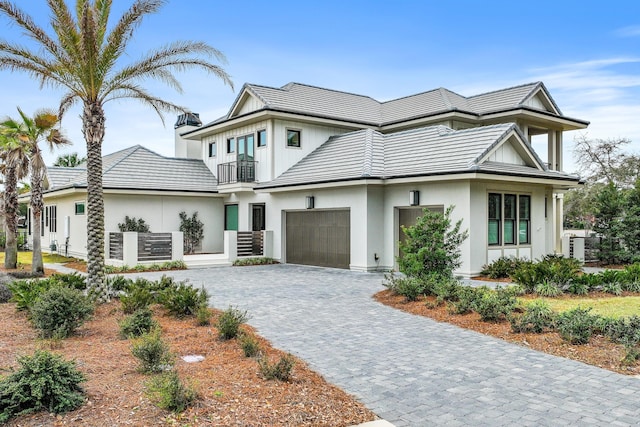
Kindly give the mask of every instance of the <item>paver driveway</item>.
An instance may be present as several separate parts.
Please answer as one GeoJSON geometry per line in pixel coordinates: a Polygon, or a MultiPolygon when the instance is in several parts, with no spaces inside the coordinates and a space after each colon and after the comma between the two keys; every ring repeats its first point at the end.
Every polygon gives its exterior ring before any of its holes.
{"type": "MultiPolygon", "coordinates": [[[[640,421],[640,379],[628,377],[565,359],[544,354],[496,339],[389,308],[374,301],[371,295],[381,289],[382,275],[330,269],[284,265],[205,269],[171,272],[178,279],[188,278],[196,286],[204,285],[211,295],[210,305],[223,309],[231,305],[247,309],[252,317],[250,323],[277,347],[301,357],[328,380],[354,395],[379,416],[399,426],[458,425],[638,425],[640,421]]],[[[161,273],[145,273],[144,277],[157,278],[161,273]]]]}

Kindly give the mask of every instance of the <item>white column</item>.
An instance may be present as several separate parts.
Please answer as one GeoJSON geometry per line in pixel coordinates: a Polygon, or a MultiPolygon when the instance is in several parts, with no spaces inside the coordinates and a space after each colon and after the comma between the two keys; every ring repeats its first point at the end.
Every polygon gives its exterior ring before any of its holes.
{"type": "Polygon", "coordinates": [[[562,171],[563,169],[563,132],[561,131],[556,131],[556,156],[557,170],[562,171]]]}
{"type": "Polygon", "coordinates": [[[272,230],[264,230],[263,233],[263,257],[269,258],[273,258],[273,248],[274,234],[272,230]]]}
{"type": "Polygon", "coordinates": [[[548,149],[547,149],[549,168],[552,170],[557,170],[557,160],[556,156],[557,152],[556,136],[556,132],[551,129],[548,133],[548,149]]]}
{"type": "Polygon", "coordinates": [[[171,232],[172,238],[172,245],[171,243],[172,250],[171,261],[182,261],[184,258],[184,241],[183,232],[171,232]]]}
{"type": "Polygon", "coordinates": [[[227,230],[224,233],[224,253],[229,262],[232,263],[237,259],[237,231],[227,230]]]}
{"type": "Polygon", "coordinates": [[[138,232],[123,232],[123,264],[132,267],[138,264],[138,232]]]}

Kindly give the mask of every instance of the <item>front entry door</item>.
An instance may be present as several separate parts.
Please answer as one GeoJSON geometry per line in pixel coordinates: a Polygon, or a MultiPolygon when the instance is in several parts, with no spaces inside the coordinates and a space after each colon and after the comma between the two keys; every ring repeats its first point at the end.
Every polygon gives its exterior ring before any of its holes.
{"type": "Polygon", "coordinates": [[[252,231],[260,231],[265,230],[265,205],[252,205],[252,231]]]}

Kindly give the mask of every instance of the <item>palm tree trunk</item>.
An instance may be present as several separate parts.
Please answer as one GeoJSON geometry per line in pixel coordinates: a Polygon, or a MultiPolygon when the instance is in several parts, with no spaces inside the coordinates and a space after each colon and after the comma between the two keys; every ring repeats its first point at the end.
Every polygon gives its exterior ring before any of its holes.
{"type": "Polygon", "coordinates": [[[41,222],[43,206],[42,183],[42,171],[32,166],[31,175],[31,208],[33,216],[33,238],[32,269],[32,273],[37,274],[44,274],[44,269],[41,248],[41,228],[42,222],[41,222]]]}
{"type": "Polygon", "coordinates": [[[6,243],[5,250],[5,261],[4,265],[6,269],[13,269],[17,268],[17,213],[18,209],[17,186],[16,167],[7,164],[5,174],[5,190],[4,194],[5,214],[6,243]]]}
{"type": "Polygon", "coordinates": [[[94,295],[99,302],[108,301],[109,295],[105,282],[104,261],[104,209],[102,179],[102,164],[101,145],[104,137],[105,127],[105,116],[101,103],[95,102],[93,103],[85,103],[83,111],[83,131],[87,147],[87,271],[88,275],[87,280],[88,288],[94,295]]]}

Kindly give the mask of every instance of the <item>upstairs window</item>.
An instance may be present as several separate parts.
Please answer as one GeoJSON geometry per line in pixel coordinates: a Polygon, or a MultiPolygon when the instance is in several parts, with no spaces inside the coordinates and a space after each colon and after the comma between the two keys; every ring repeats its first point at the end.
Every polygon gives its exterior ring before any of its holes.
{"type": "Polygon", "coordinates": [[[301,131],[299,130],[287,129],[287,147],[301,148],[301,131]]]}
{"type": "Polygon", "coordinates": [[[75,205],[75,215],[84,215],[85,213],[85,202],[76,202],[75,205]]]}
{"type": "Polygon", "coordinates": [[[228,138],[227,141],[227,145],[226,149],[227,153],[235,153],[235,138],[228,138]]]}
{"type": "Polygon", "coordinates": [[[259,130],[257,133],[257,146],[260,147],[265,147],[267,144],[267,135],[266,130],[259,130]]]}
{"type": "Polygon", "coordinates": [[[208,157],[216,157],[217,149],[216,142],[212,142],[208,144],[208,157]]]}

